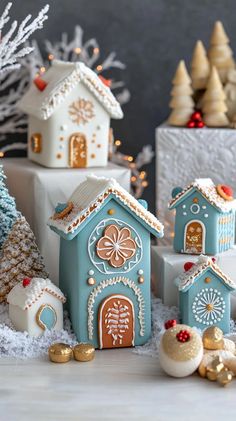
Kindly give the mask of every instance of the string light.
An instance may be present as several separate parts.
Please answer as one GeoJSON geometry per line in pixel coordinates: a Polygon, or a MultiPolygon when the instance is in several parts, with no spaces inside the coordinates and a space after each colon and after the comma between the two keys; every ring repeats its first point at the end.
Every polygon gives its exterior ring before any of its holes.
{"type": "Polygon", "coordinates": [[[127,159],[129,162],[132,162],[134,158],[132,156],[128,156],[127,159]]]}
{"type": "Polygon", "coordinates": [[[122,142],[119,140],[117,140],[116,139],[115,144],[117,147],[121,146],[122,142]]]}
{"type": "Polygon", "coordinates": [[[4,156],[4,152],[0,152],[0,158],[3,158],[4,156]]]}
{"type": "Polygon", "coordinates": [[[141,185],[144,187],[147,187],[148,186],[148,182],[145,180],[146,181],[142,181],[141,185]]]}
{"type": "Polygon", "coordinates": [[[136,176],[131,176],[131,182],[133,183],[137,180],[136,176]]]}
{"type": "Polygon", "coordinates": [[[74,50],[75,53],[79,55],[81,52],[81,48],[80,47],[76,47],[74,50]]]}
{"type": "Polygon", "coordinates": [[[48,60],[51,61],[54,59],[54,55],[53,54],[49,54],[48,56],[48,60]]]}
{"type": "Polygon", "coordinates": [[[40,72],[41,74],[45,72],[46,70],[46,69],[43,65],[40,69],[40,72]]]}
{"type": "Polygon", "coordinates": [[[98,72],[101,72],[103,70],[103,66],[102,65],[98,65],[96,68],[98,72]]]}
{"type": "Polygon", "coordinates": [[[97,55],[98,53],[99,55],[100,49],[97,47],[96,47],[93,49],[93,53],[97,55]]]}

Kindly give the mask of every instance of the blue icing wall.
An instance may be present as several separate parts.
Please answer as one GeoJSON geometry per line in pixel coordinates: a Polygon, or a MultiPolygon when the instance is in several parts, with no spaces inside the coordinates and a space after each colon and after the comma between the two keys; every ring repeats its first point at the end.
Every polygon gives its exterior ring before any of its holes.
{"type": "Polygon", "coordinates": [[[71,241],[61,238],[60,255],[60,287],[67,297],[67,304],[70,314],[73,328],[79,341],[94,343],[95,347],[99,347],[98,326],[98,315],[99,307],[105,298],[115,294],[123,295],[133,301],[135,320],[135,332],[134,345],[142,345],[149,339],[151,332],[150,276],[150,234],[148,229],[133,216],[132,212],[123,207],[110,196],[105,203],[93,217],[88,218],[86,224],[77,235],[71,241]],[[104,230],[109,225],[116,225],[119,229],[125,226],[129,228],[132,238],[136,244],[136,252],[134,256],[126,261],[122,268],[114,268],[105,261],[99,258],[96,253],[96,246],[98,239],[102,237],[104,230]],[[93,286],[87,283],[88,278],[94,278],[96,282],[93,286]],[[113,284],[104,287],[104,282],[111,279],[113,284]],[[138,283],[141,275],[144,279],[144,283],[138,283]],[[90,323],[88,330],[88,318],[90,323]]]}
{"type": "Polygon", "coordinates": [[[222,329],[224,333],[228,333],[230,329],[230,290],[221,279],[211,268],[207,268],[195,281],[193,285],[188,288],[184,291],[179,291],[181,321],[182,323],[202,329],[202,330],[212,325],[215,325],[222,329]],[[212,312],[206,311],[206,304],[213,305],[213,309],[212,312]],[[208,284],[205,280],[208,276],[211,280],[208,284]]]}
{"type": "Polygon", "coordinates": [[[232,247],[234,240],[235,214],[232,211],[228,213],[222,213],[207,201],[199,191],[195,188],[185,195],[176,206],[175,227],[174,248],[176,252],[195,254],[204,254],[213,255],[232,247]],[[226,218],[223,223],[219,223],[222,218],[226,218]]]}

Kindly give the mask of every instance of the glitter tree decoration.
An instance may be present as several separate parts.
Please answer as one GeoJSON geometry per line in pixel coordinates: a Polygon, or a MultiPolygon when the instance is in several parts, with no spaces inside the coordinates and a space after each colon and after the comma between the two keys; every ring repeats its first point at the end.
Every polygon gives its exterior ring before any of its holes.
{"type": "Polygon", "coordinates": [[[5,174],[4,176],[2,165],[0,165],[0,222],[0,250],[7,237],[8,234],[12,227],[12,226],[16,219],[18,215],[18,213],[16,209],[15,200],[10,196],[7,188],[4,181],[5,181],[5,174]]]}
{"type": "Polygon", "coordinates": [[[29,225],[25,219],[16,208],[15,199],[11,197],[5,184],[5,176],[1,164],[0,169],[0,254],[0,302],[5,300],[5,297],[14,285],[26,277],[47,277],[48,275],[44,267],[43,260],[37,247],[34,235],[29,225]]]}

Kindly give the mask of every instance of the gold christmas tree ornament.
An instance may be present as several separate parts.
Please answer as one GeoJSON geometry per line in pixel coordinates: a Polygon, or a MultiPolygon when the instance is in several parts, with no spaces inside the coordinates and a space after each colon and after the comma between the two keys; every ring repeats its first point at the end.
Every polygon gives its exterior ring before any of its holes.
{"type": "Polygon", "coordinates": [[[73,356],[73,351],[71,347],[71,346],[68,345],[63,343],[55,343],[49,347],[48,352],[50,361],[57,363],[65,363],[69,361],[70,361],[73,356]]]}
{"type": "Polygon", "coordinates": [[[208,53],[208,57],[211,65],[216,67],[218,71],[220,79],[223,84],[225,83],[227,78],[227,74],[230,69],[234,68],[235,64],[232,51],[229,45],[229,39],[224,29],[223,25],[221,21],[216,21],[213,30],[210,40],[210,47],[208,53]]]}
{"type": "Polygon", "coordinates": [[[198,40],[195,46],[193,53],[191,64],[191,71],[190,73],[192,81],[192,86],[194,90],[202,90],[206,88],[206,86],[210,71],[210,66],[209,62],[205,48],[203,44],[200,40],[198,40]]]}
{"type": "Polygon", "coordinates": [[[213,350],[217,350],[225,348],[224,347],[223,333],[221,329],[215,326],[213,326],[208,328],[204,331],[202,339],[203,341],[203,345],[205,349],[213,350]]]}
{"type": "Polygon", "coordinates": [[[229,121],[226,115],[227,109],[225,102],[226,96],[224,92],[223,87],[218,74],[216,67],[213,66],[211,70],[210,76],[207,84],[206,91],[202,99],[202,103],[203,105],[202,109],[204,117],[204,121],[207,126],[212,127],[226,127],[229,125],[229,121]]]}
{"type": "Polygon", "coordinates": [[[178,66],[173,80],[172,81],[173,87],[171,93],[172,98],[169,105],[172,111],[167,122],[171,125],[178,126],[185,126],[187,123],[194,109],[194,102],[192,98],[193,91],[191,87],[191,79],[186,69],[185,62],[181,60],[178,66]]]}
{"type": "Polygon", "coordinates": [[[73,350],[74,355],[74,359],[81,362],[87,362],[93,360],[95,355],[95,349],[93,345],[88,343],[80,343],[75,346],[73,350]]]}

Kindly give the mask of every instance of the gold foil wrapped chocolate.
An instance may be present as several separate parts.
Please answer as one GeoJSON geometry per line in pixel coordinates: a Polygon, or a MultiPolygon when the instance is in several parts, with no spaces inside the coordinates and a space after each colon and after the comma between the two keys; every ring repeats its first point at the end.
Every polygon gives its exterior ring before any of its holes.
{"type": "Polygon", "coordinates": [[[61,343],[55,343],[49,347],[48,352],[50,361],[57,363],[65,363],[71,360],[71,359],[73,355],[73,351],[71,347],[67,344],[61,343]]]}
{"type": "Polygon", "coordinates": [[[81,362],[87,362],[93,360],[95,355],[95,349],[93,345],[88,343],[80,343],[76,345],[73,350],[74,354],[74,359],[81,362]]]}

